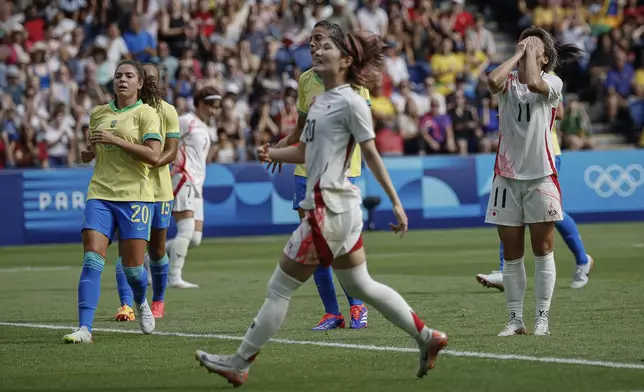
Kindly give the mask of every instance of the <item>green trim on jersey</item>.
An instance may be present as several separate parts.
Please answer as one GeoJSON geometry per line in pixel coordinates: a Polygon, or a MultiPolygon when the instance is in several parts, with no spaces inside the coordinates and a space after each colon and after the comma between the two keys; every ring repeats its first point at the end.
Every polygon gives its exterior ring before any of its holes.
{"type": "Polygon", "coordinates": [[[180,138],[180,133],[176,132],[178,133],[168,133],[166,134],[166,138],[178,138],[176,139],[180,138]]]}
{"type": "Polygon", "coordinates": [[[143,142],[150,139],[155,140],[162,141],[162,138],[160,134],[158,133],[148,133],[143,136],[143,142]]]}
{"type": "Polygon", "coordinates": [[[115,100],[113,100],[109,102],[109,106],[111,110],[117,113],[122,113],[132,109],[143,104],[142,100],[139,99],[133,104],[125,107],[121,109],[118,109],[115,104],[115,100]]]}

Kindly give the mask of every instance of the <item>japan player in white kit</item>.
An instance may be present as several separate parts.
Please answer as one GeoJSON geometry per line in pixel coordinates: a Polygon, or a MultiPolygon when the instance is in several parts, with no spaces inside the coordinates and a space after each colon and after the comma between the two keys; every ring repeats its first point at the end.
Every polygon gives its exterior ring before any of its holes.
{"type": "Polygon", "coordinates": [[[508,336],[526,333],[523,318],[523,302],[526,284],[526,275],[524,263],[524,242],[525,226],[529,225],[531,242],[535,260],[535,283],[536,313],[533,334],[538,336],[549,335],[548,317],[556,278],[556,270],[553,249],[553,235],[556,221],[561,220],[563,216],[561,196],[554,160],[551,133],[557,107],[562,97],[562,80],[556,76],[547,74],[557,65],[560,49],[562,56],[577,56],[577,49],[569,47],[558,48],[549,34],[543,29],[532,27],[525,30],[522,34],[514,56],[490,73],[488,82],[491,92],[499,96],[500,133],[498,150],[494,169],[495,175],[488,204],[485,221],[497,225],[499,236],[504,248],[504,259],[503,282],[509,315],[509,323],[498,336],[508,336]]]}
{"type": "Polygon", "coordinates": [[[206,87],[196,93],[194,97],[195,112],[189,112],[179,117],[180,138],[178,154],[171,171],[174,196],[173,216],[177,226],[177,233],[175,238],[168,242],[167,249],[170,260],[170,269],[168,277],[168,286],[176,288],[197,288],[198,285],[184,281],[182,277],[182,271],[189,248],[196,247],[201,243],[204,216],[203,195],[203,185],[205,180],[207,160],[211,144],[211,131],[210,120],[214,116],[217,106],[221,102],[221,97],[213,87],[206,87]]]}
{"type": "Polygon", "coordinates": [[[339,280],[349,294],[363,300],[379,311],[389,320],[414,338],[420,348],[420,365],[416,376],[423,377],[434,366],[439,351],[448,344],[445,333],[427,328],[400,295],[391,288],[373,280],[368,272],[361,234],[363,228],[360,190],[349,182],[346,174],[355,143],[359,144],[368,166],[391,200],[398,224],[391,224],[391,229],[402,235],[407,231],[407,217],[375,146],[371,110],[363,98],[353,91],[351,85],[373,86],[383,68],[384,62],[380,38],[371,34],[345,34],[339,29],[323,41],[313,55],[313,70],[322,78],[326,93],[317,97],[308,113],[305,126],[298,146],[272,149],[267,145],[258,150],[259,159],[268,162],[305,163],[308,176],[306,195],[300,205],[307,211],[305,217],[286,245],[283,255],[268,284],[268,294],[262,307],[250,326],[236,354],[227,356],[196,352],[196,359],[211,372],[215,372],[237,386],[246,383],[249,368],[259,351],[279,329],[286,315],[291,297],[313,274],[318,264],[332,265],[339,280]],[[311,253],[316,253],[317,257],[311,258],[311,253]]]}

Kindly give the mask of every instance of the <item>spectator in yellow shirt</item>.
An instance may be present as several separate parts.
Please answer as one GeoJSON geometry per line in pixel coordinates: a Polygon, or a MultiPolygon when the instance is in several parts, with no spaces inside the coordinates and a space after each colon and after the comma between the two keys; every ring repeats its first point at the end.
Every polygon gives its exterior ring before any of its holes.
{"type": "Polygon", "coordinates": [[[433,75],[437,82],[437,91],[443,95],[447,95],[454,91],[457,75],[463,72],[465,68],[464,57],[453,52],[453,43],[451,39],[444,39],[441,44],[441,52],[432,56],[430,64],[432,69],[433,75]]]}

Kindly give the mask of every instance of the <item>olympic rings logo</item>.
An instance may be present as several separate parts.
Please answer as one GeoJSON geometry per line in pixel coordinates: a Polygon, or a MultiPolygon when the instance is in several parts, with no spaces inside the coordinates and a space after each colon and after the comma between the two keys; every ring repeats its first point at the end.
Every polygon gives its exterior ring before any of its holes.
{"type": "Polygon", "coordinates": [[[644,168],[639,164],[630,164],[625,168],[616,164],[612,164],[606,168],[596,165],[589,166],[585,171],[584,176],[584,180],[588,187],[594,190],[599,197],[608,198],[616,194],[624,198],[632,195],[639,186],[644,185],[644,168]]]}

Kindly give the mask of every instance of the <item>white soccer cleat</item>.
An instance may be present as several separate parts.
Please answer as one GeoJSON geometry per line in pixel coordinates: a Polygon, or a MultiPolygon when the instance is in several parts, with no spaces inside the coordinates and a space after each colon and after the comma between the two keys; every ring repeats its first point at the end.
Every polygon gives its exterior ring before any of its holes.
{"type": "Polygon", "coordinates": [[[594,259],[589,255],[587,255],[588,259],[588,263],[585,265],[581,265],[576,267],[575,273],[572,280],[571,288],[576,289],[582,288],[588,283],[589,279],[590,270],[594,267],[594,259]]]}
{"type": "Polygon", "coordinates": [[[249,367],[240,367],[235,364],[234,365],[233,356],[225,356],[210,354],[200,350],[195,351],[195,359],[211,373],[215,373],[225,378],[228,382],[236,387],[243,385],[247,381],[249,367]]]}
{"type": "Polygon", "coordinates": [[[504,329],[496,336],[503,337],[518,335],[526,335],[526,329],[523,321],[511,320],[504,329]]]}
{"type": "Polygon", "coordinates": [[[83,326],[76,329],[70,334],[64,335],[63,339],[64,343],[72,344],[87,343],[93,343],[93,339],[92,335],[87,328],[83,326]]]}
{"type": "Polygon", "coordinates": [[[548,320],[543,318],[536,318],[535,321],[533,331],[533,335],[536,336],[545,336],[550,335],[549,327],[548,324],[548,320]]]}
{"type": "Polygon", "coordinates": [[[180,277],[174,277],[170,276],[169,278],[168,276],[168,286],[174,288],[188,289],[193,288],[199,288],[199,285],[191,283],[185,281],[180,277]]]}
{"type": "Polygon", "coordinates": [[[135,309],[141,330],[145,334],[151,334],[155,329],[155,319],[150,307],[146,301],[141,304],[135,304],[135,309]]]}
{"type": "Polygon", "coordinates": [[[443,332],[434,330],[429,337],[429,339],[424,342],[419,343],[420,358],[419,367],[417,374],[418,379],[424,377],[429,371],[435,367],[438,354],[444,348],[448,345],[448,336],[443,332]]]}
{"type": "Polygon", "coordinates": [[[494,271],[490,274],[480,274],[476,275],[476,280],[482,285],[489,288],[492,287],[497,289],[502,292],[504,291],[503,280],[503,275],[502,271],[494,271]]]}

